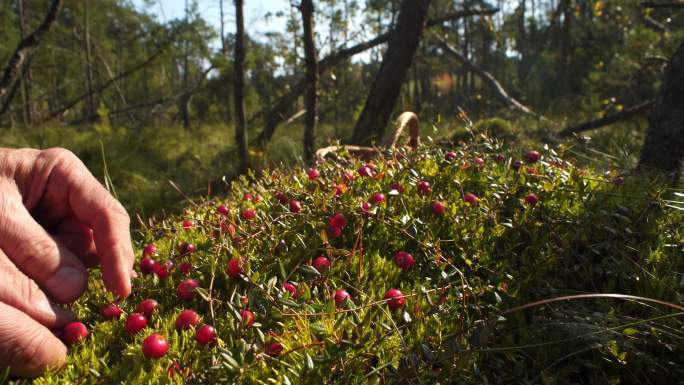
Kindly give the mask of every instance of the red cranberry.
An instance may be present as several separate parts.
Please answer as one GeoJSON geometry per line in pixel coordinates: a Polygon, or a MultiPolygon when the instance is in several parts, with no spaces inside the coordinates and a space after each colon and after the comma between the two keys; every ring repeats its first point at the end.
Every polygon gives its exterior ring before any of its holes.
{"type": "Polygon", "coordinates": [[[226,216],[229,214],[229,209],[224,205],[219,205],[216,210],[218,214],[226,216]]]}
{"type": "Polygon", "coordinates": [[[342,179],[345,184],[349,184],[353,183],[354,179],[354,177],[353,173],[349,171],[345,171],[343,174],[342,179]]]}
{"type": "Polygon", "coordinates": [[[361,204],[360,211],[363,213],[369,213],[372,207],[372,205],[368,202],[364,202],[361,204]]]}
{"type": "Polygon", "coordinates": [[[177,287],[177,294],[180,299],[184,300],[189,301],[193,299],[195,294],[196,288],[199,287],[199,282],[194,279],[187,279],[182,281],[181,281],[177,287]]]}
{"type": "Polygon", "coordinates": [[[179,267],[179,271],[183,274],[187,275],[188,274],[192,271],[193,267],[192,263],[190,262],[183,262],[179,267]]]}
{"type": "Polygon", "coordinates": [[[484,159],[480,158],[481,157],[476,157],[475,159],[474,157],[473,163],[477,166],[482,166],[484,163],[484,159]]]}
{"type": "Polygon", "coordinates": [[[243,268],[241,259],[236,258],[232,258],[228,263],[226,272],[230,278],[236,279],[240,278],[240,276],[243,272],[243,268]]]}
{"type": "Polygon", "coordinates": [[[367,166],[362,166],[362,167],[358,169],[358,172],[361,177],[371,177],[373,173],[371,169],[367,166]]]}
{"type": "Polygon", "coordinates": [[[266,354],[272,357],[276,357],[280,355],[284,348],[283,344],[279,342],[275,342],[273,343],[272,343],[266,347],[265,352],[266,354]]]}
{"type": "Polygon", "coordinates": [[[279,203],[284,204],[288,203],[288,197],[284,193],[280,191],[275,193],[275,196],[279,203]]]}
{"type": "Polygon", "coordinates": [[[253,199],[253,198],[252,194],[248,193],[245,193],[243,196],[243,201],[252,201],[253,199]]]}
{"type": "Polygon", "coordinates": [[[72,322],[64,326],[62,330],[62,339],[67,345],[71,345],[79,343],[85,339],[88,335],[88,331],[86,327],[83,323],[79,322],[72,322]]]}
{"type": "Polygon", "coordinates": [[[198,324],[200,320],[200,316],[193,310],[187,309],[182,311],[179,315],[176,320],[176,324],[175,325],[177,330],[186,330],[198,324]]]}
{"type": "Polygon", "coordinates": [[[126,321],[125,329],[128,333],[132,335],[136,334],[147,327],[148,321],[146,317],[142,314],[138,313],[134,313],[129,315],[126,321]]]}
{"type": "Polygon", "coordinates": [[[343,228],[347,226],[348,222],[344,215],[341,213],[337,213],[328,218],[328,224],[336,227],[343,228]]]}
{"type": "Polygon", "coordinates": [[[525,203],[530,206],[534,207],[537,203],[538,202],[538,198],[536,194],[532,193],[529,193],[524,199],[525,203]]]}
{"type": "Polygon", "coordinates": [[[317,179],[320,175],[320,173],[317,169],[313,168],[309,168],[307,172],[308,179],[313,181],[313,180],[317,179]]]}
{"type": "Polygon", "coordinates": [[[342,235],[342,228],[338,227],[331,224],[327,226],[326,232],[329,238],[335,239],[341,237],[342,235]]]}
{"type": "Polygon", "coordinates": [[[300,202],[296,200],[291,200],[289,203],[289,210],[293,213],[300,213],[302,209],[302,206],[300,202]]]}
{"type": "Polygon", "coordinates": [[[371,171],[375,171],[376,169],[376,165],[374,163],[370,162],[365,164],[365,167],[368,167],[371,171]]]}
{"type": "Polygon", "coordinates": [[[137,308],[138,312],[143,314],[144,315],[148,318],[150,318],[157,308],[158,307],[158,303],[156,300],[152,299],[146,299],[140,303],[137,308]]]}
{"type": "Polygon", "coordinates": [[[195,226],[195,222],[192,220],[191,220],[187,219],[189,220],[184,220],[182,224],[183,229],[187,231],[191,230],[195,226]]]}
{"type": "Polygon", "coordinates": [[[260,194],[256,194],[258,195],[255,195],[254,200],[255,203],[261,202],[263,199],[263,198],[260,194]]]}
{"type": "Polygon", "coordinates": [[[451,151],[450,151],[445,154],[445,156],[446,160],[451,161],[457,158],[457,154],[455,152],[451,151]]]}
{"type": "Polygon", "coordinates": [[[313,263],[313,267],[321,273],[323,274],[329,270],[331,264],[329,259],[327,257],[323,256],[319,256],[314,259],[313,263]]]}
{"type": "Polygon", "coordinates": [[[405,190],[403,186],[400,182],[395,182],[390,186],[391,190],[394,190],[398,192],[399,193],[403,193],[405,190]]]}
{"type": "Polygon", "coordinates": [[[423,180],[418,183],[417,187],[420,194],[425,195],[429,194],[432,191],[431,186],[429,182],[425,180],[423,180]]]}
{"type": "Polygon", "coordinates": [[[293,299],[297,299],[298,297],[298,292],[296,287],[293,283],[287,282],[282,285],[283,290],[289,293],[293,299]]]}
{"type": "Polygon", "coordinates": [[[415,258],[409,253],[404,251],[400,251],[395,254],[394,259],[395,264],[403,270],[406,271],[410,269],[415,263],[415,258]]]}
{"type": "Polygon", "coordinates": [[[251,208],[246,208],[248,209],[244,209],[241,214],[241,218],[244,220],[251,220],[255,218],[255,210],[251,208]]]}
{"type": "Polygon", "coordinates": [[[338,307],[342,307],[344,306],[346,301],[352,297],[344,290],[337,290],[335,293],[334,298],[335,302],[338,307]]]}
{"type": "Polygon", "coordinates": [[[149,336],[143,341],[142,346],[142,350],[144,355],[149,359],[159,359],[165,356],[169,349],[169,344],[166,338],[158,333],[154,333],[149,336]]]}
{"type": "Polygon", "coordinates": [[[115,304],[109,304],[105,306],[104,306],[101,311],[102,314],[105,319],[117,319],[123,314],[123,310],[117,305],[115,304]]]}
{"type": "Polygon", "coordinates": [[[205,324],[198,328],[196,332],[196,341],[202,346],[204,346],[215,343],[217,339],[217,334],[213,326],[205,324]]]}
{"type": "Polygon", "coordinates": [[[525,156],[527,162],[530,163],[535,163],[539,160],[541,156],[539,152],[537,151],[531,150],[527,152],[525,156]]]}
{"type": "Polygon", "coordinates": [[[169,274],[169,270],[168,265],[169,264],[156,262],[154,266],[154,272],[157,277],[161,280],[165,280],[168,276],[169,274]]]}
{"type": "Polygon", "coordinates": [[[241,311],[241,320],[243,327],[248,328],[252,326],[254,322],[254,313],[247,309],[245,309],[241,311]]]}
{"type": "Polygon", "coordinates": [[[518,171],[522,167],[523,163],[522,161],[518,160],[514,162],[513,162],[512,166],[513,170],[518,171]]]}
{"type": "Polygon", "coordinates": [[[153,273],[156,262],[152,259],[148,257],[144,257],[140,262],[140,269],[141,273],[145,274],[149,274],[153,273]]]}
{"type": "Polygon", "coordinates": [[[143,255],[144,257],[157,255],[158,251],[157,247],[153,244],[148,244],[143,250],[143,255]]]}
{"type": "Polygon", "coordinates": [[[386,199],[386,198],[384,194],[380,192],[375,192],[371,197],[370,202],[375,204],[384,202],[386,199]]]}
{"type": "Polygon", "coordinates": [[[180,255],[184,255],[191,254],[195,252],[196,252],[197,248],[195,244],[187,242],[182,242],[177,248],[180,255]]]}
{"type": "Polygon", "coordinates": [[[387,303],[389,307],[392,311],[402,308],[405,304],[405,298],[402,292],[397,289],[391,288],[393,289],[388,290],[384,296],[384,300],[388,300],[387,303]]]}
{"type": "Polygon", "coordinates": [[[464,201],[470,204],[472,208],[473,207],[477,207],[478,206],[478,202],[479,200],[477,196],[469,192],[464,195],[464,201]]]}
{"type": "Polygon", "coordinates": [[[500,163],[504,161],[505,159],[505,157],[501,154],[496,154],[494,158],[495,162],[500,163]]]}
{"type": "Polygon", "coordinates": [[[431,204],[432,213],[436,216],[443,216],[446,211],[446,207],[442,202],[438,201],[433,201],[431,204]]]}
{"type": "Polygon", "coordinates": [[[335,196],[338,197],[342,195],[346,190],[346,185],[342,184],[338,184],[333,186],[333,191],[335,192],[335,196]]]}

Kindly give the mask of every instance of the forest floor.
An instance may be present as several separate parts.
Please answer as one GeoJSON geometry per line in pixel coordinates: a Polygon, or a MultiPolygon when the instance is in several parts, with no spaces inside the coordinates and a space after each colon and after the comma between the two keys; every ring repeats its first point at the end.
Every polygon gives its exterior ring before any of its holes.
{"type": "MultiPolygon", "coordinates": [[[[143,332],[133,335],[125,331],[125,320],[105,320],[99,310],[111,300],[94,273],[87,295],[73,307],[92,333],[86,341],[71,348],[68,368],[36,380],[37,384],[86,383],[359,383],[676,383],[683,373],[684,309],[684,190],[625,173],[635,154],[613,150],[622,145],[612,139],[613,149],[599,150],[584,143],[542,145],[530,138],[514,138],[505,144],[485,134],[494,130],[499,138],[516,133],[503,121],[491,121],[473,128],[474,133],[435,130],[434,141],[427,134],[419,151],[400,150],[371,164],[343,158],[318,165],[315,173],[297,160],[263,173],[257,180],[237,180],[223,196],[204,198],[191,189],[192,201],[177,198],[170,210],[180,215],[158,215],[159,220],[140,224],[136,237],[140,255],[145,244],[157,246],[155,274],[140,274],[131,298],[118,304],[128,317],[143,299],[153,298],[161,304],[143,332]],[[179,314],[185,309],[196,310],[202,321],[214,327],[219,340],[205,347],[196,342],[195,329],[177,330],[179,314]],[[146,359],[140,347],[144,339],[156,331],[169,339],[168,355],[158,360],[146,359]],[[181,292],[191,277],[199,287],[187,298],[181,292]],[[462,141],[442,140],[454,136],[462,141]]],[[[200,180],[218,167],[210,162],[221,157],[223,137],[208,127],[189,133],[144,130],[135,137],[136,152],[126,133],[106,132],[107,174],[112,180],[122,165],[141,162],[165,176],[191,173],[200,180]],[[118,141],[129,143],[128,152],[120,154],[113,151],[118,141]]],[[[102,161],[98,137],[85,132],[74,144],[93,146],[91,162],[102,161]]],[[[159,177],[144,188],[177,192],[159,177]]],[[[51,129],[42,143],[60,142],[51,129]]],[[[121,195],[125,184],[114,185],[121,195]]]]}

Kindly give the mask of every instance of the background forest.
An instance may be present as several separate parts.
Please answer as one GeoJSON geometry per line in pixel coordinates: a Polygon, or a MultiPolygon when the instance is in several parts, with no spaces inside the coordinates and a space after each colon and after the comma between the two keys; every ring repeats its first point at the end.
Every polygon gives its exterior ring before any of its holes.
{"type": "MultiPolygon", "coordinates": [[[[244,111],[247,148],[242,153],[235,142],[235,123],[242,115],[236,108],[236,9],[243,2],[209,1],[222,22],[217,30],[199,13],[208,2],[187,1],[184,17],[164,22],[128,1],[118,0],[66,1],[54,24],[30,57],[30,61],[0,107],[3,146],[65,146],[73,150],[122,199],[131,212],[144,216],[173,208],[181,190],[190,195],[222,187],[221,177],[233,178],[246,156],[253,169],[306,159],[311,155],[304,144],[306,71],[305,35],[298,1],[263,15],[265,22],[284,19],[286,28],[250,37],[250,25],[244,26],[244,111]]],[[[581,134],[593,137],[592,148],[610,154],[610,164],[628,167],[635,163],[647,124],[645,118],[656,95],[667,63],[684,35],[684,11],[680,8],[648,6],[635,0],[434,0],[428,10],[426,27],[405,80],[388,75],[378,82],[401,86],[393,116],[404,110],[415,111],[435,131],[427,134],[437,137],[471,124],[491,125],[521,138],[549,141],[564,129],[589,120],[637,109],[614,127],[581,134]],[[504,97],[488,78],[496,80],[504,97]]],[[[355,141],[354,129],[387,48],[388,34],[398,23],[400,0],[320,0],[312,3],[314,53],[318,56],[317,128],[308,135],[315,149],[333,141],[355,141]]],[[[0,62],[7,62],[19,41],[42,24],[51,2],[43,0],[7,0],[0,2],[0,62]]]]}

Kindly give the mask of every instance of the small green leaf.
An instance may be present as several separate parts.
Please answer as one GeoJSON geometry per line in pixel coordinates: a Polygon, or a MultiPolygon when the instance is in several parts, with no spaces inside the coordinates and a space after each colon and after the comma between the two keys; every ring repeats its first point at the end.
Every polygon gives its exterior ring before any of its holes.
{"type": "Polygon", "coordinates": [[[306,365],[307,369],[311,372],[314,368],[314,363],[311,357],[308,353],[305,353],[306,365]]]}

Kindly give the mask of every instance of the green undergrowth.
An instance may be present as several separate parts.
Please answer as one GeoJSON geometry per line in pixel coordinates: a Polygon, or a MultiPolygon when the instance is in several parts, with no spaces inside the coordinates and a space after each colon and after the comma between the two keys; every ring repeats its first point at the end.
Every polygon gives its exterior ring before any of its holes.
{"type": "Polygon", "coordinates": [[[674,383],[681,379],[684,365],[682,309],[647,301],[653,299],[680,305],[683,301],[684,194],[680,191],[639,177],[575,167],[573,150],[563,147],[539,149],[541,161],[513,168],[529,148],[508,148],[481,135],[467,143],[428,143],[415,151],[400,149],[374,161],[374,177],[362,177],[356,172],[364,163],[341,155],[316,166],[322,176],[310,182],[304,168],[266,170],[258,180],[242,179],[233,183],[229,195],[211,200],[188,202],[183,215],[167,217],[139,230],[140,247],[153,242],[160,250],[158,261],[192,262],[194,269],[189,275],[202,285],[191,302],[178,299],[175,290],[183,275],[174,269],[166,280],[147,274],[135,279],[133,296],[120,303],[126,314],[120,320],[106,321],[99,309],[111,299],[94,273],[87,294],[73,307],[90,331],[89,339],[71,348],[67,368],[35,380],[34,384],[138,384],[183,383],[300,384],[469,383],[475,384],[674,383]],[[176,316],[185,308],[192,308],[217,329],[219,340],[215,346],[201,347],[195,342],[193,330],[178,333],[174,326],[176,316]],[[131,337],[124,329],[125,319],[145,297],[158,300],[161,308],[143,332],[131,337]],[[167,356],[154,362],[142,356],[141,341],[155,331],[167,336],[171,346],[167,356]],[[593,297],[542,303],[520,309],[516,308],[535,301],[588,293],[614,293],[647,298],[593,297]],[[389,288],[399,288],[407,298],[404,309],[391,311],[382,298],[389,288]],[[327,236],[328,218],[339,212],[349,221],[338,239],[327,236]],[[417,264],[405,272],[393,263],[393,255],[400,250],[413,254],[417,264]],[[245,271],[239,280],[228,278],[225,267],[231,258],[243,258],[245,271]],[[277,191],[301,202],[303,211],[294,214],[274,197],[277,191]],[[319,272],[311,266],[312,259],[322,254],[333,262],[329,272],[319,272]],[[336,307],[332,297],[337,289],[346,289],[352,298],[344,307],[336,307]],[[359,209],[377,191],[388,198],[365,213],[359,209]],[[247,328],[240,323],[240,311],[246,307],[256,314],[254,326],[247,328]],[[182,241],[197,244],[197,253],[179,256],[178,246],[182,241]],[[285,345],[277,358],[265,354],[265,347],[275,342],[285,345]],[[285,281],[295,282],[300,296],[296,299],[281,288],[285,281]],[[430,208],[433,200],[446,203],[445,215],[435,216],[430,208]],[[416,189],[421,179],[430,182],[433,191],[423,196],[416,189]],[[248,208],[255,209],[256,219],[244,221],[239,213],[248,208]],[[480,198],[476,208],[463,200],[468,191],[480,198]],[[196,221],[193,230],[183,230],[181,223],[185,218],[196,221]],[[341,187],[345,171],[354,174],[354,180],[341,187]],[[524,202],[529,193],[539,197],[536,206],[524,202]],[[215,209],[223,203],[230,211],[220,216],[215,209]],[[389,187],[397,181],[404,187],[403,193],[389,187]],[[246,192],[263,200],[243,200],[246,192]],[[455,151],[456,158],[448,161],[446,151],[455,151]],[[477,157],[485,161],[480,167],[474,163],[477,157]],[[335,186],[344,192],[336,197],[335,186]]]}

